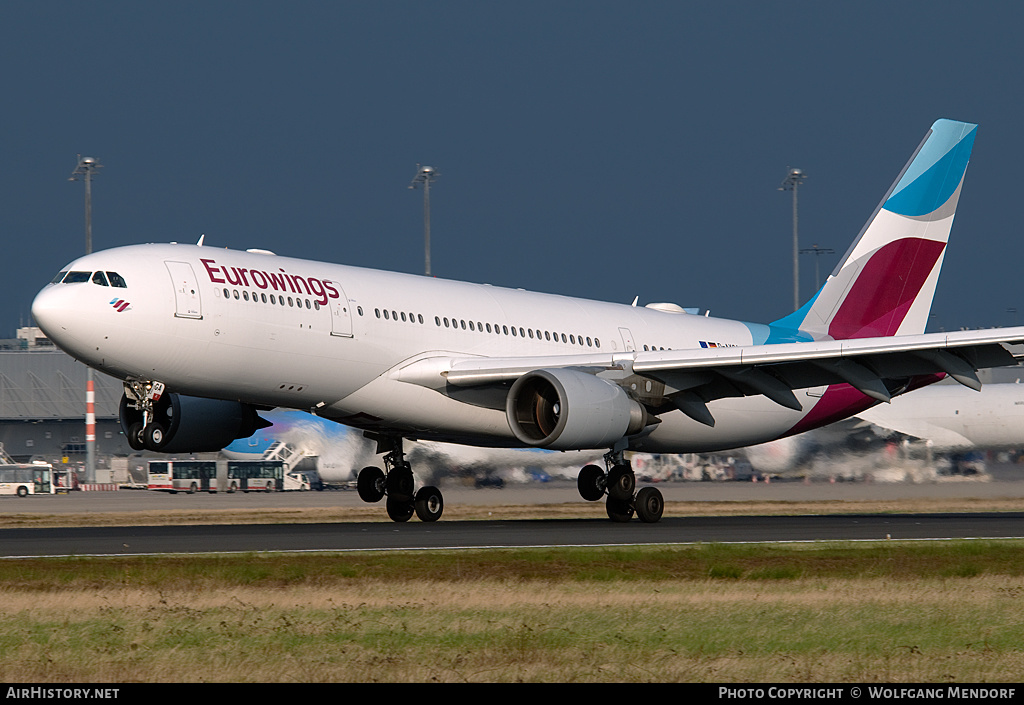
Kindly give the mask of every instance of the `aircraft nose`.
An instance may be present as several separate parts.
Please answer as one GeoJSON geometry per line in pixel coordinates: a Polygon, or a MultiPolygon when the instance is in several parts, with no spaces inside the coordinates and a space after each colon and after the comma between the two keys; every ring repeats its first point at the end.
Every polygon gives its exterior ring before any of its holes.
{"type": "Polygon", "coordinates": [[[66,299],[66,292],[61,290],[59,286],[49,285],[40,291],[33,301],[31,309],[32,315],[36,324],[50,340],[57,344],[67,337],[67,323],[70,313],[66,299]]]}

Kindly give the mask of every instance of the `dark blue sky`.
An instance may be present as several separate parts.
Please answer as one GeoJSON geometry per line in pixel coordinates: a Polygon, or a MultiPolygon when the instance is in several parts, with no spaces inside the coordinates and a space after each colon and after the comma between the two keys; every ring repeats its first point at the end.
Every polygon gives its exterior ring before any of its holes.
{"type": "MultiPolygon", "coordinates": [[[[442,174],[431,190],[434,275],[629,303],[663,301],[710,309],[714,315],[767,323],[792,309],[791,195],[777,190],[790,165],[809,174],[800,194],[801,247],[831,247],[838,254],[821,258],[823,275],[832,269],[932,122],[942,116],[981,124],[933,311],[932,329],[1010,325],[1024,305],[1020,284],[1024,245],[1015,212],[1022,197],[1019,70],[1024,63],[1023,7],[1011,3],[897,2],[495,2],[226,2],[61,2],[38,0],[0,4],[0,66],[4,66],[0,227],[7,265],[0,286],[0,338],[26,322],[33,294],[84,248],[83,185],[67,182],[80,151],[105,164],[93,187],[94,248],[205,238],[209,246],[270,248],[280,254],[418,273],[423,269],[422,192],[407,190],[418,163],[431,164],[442,174]]],[[[812,294],[814,262],[801,258],[803,299],[812,294]]]]}

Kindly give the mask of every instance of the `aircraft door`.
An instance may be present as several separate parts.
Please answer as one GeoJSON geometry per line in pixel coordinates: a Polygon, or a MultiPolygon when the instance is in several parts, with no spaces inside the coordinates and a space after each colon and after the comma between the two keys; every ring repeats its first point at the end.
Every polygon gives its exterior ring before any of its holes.
{"type": "Polygon", "coordinates": [[[331,282],[333,286],[337,289],[340,295],[338,299],[330,299],[329,307],[331,314],[331,333],[333,336],[346,337],[353,337],[353,333],[350,303],[341,285],[337,282],[331,282]]]}
{"type": "Polygon", "coordinates": [[[627,328],[619,328],[625,351],[635,351],[635,345],[631,331],[627,328]]]}
{"type": "Polygon", "coordinates": [[[175,317],[198,319],[202,319],[202,312],[198,281],[190,264],[185,262],[164,261],[171,278],[175,296],[175,317]]]}

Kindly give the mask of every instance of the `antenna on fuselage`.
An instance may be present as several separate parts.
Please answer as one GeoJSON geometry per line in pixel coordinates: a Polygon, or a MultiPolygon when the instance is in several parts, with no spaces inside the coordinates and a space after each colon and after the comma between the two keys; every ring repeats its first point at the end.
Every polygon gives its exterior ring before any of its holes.
{"type": "Polygon", "coordinates": [[[200,238],[199,239],[196,244],[198,245],[196,246],[203,246],[204,242],[205,234],[201,234],[200,238]]]}

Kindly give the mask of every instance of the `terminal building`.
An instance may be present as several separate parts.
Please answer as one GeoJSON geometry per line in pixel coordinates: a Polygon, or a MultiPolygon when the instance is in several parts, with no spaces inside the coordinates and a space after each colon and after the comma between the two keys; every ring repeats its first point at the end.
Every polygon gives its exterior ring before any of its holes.
{"type": "MultiPolygon", "coordinates": [[[[15,339],[0,340],[0,442],[7,453],[18,462],[41,460],[55,465],[82,467],[85,461],[86,366],[52,345],[38,328],[20,328],[15,339]]],[[[94,372],[97,472],[110,468],[112,458],[129,456],[133,453],[122,432],[118,418],[119,406],[123,390],[120,381],[99,372],[94,372]]]]}

